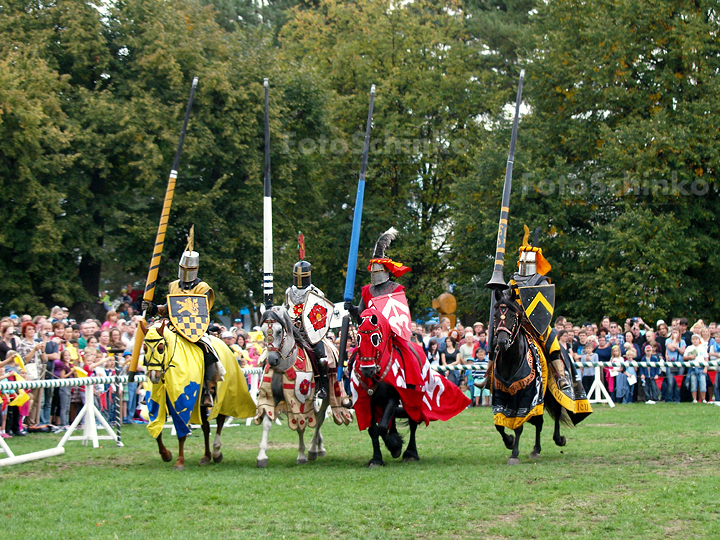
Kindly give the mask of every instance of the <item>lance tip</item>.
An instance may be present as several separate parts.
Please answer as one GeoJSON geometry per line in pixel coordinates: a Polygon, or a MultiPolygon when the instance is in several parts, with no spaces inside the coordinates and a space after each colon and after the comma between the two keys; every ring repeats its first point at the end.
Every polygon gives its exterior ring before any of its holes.
{"type": "Polygon", "coordinates": [[[520,79],[524,79],[525,74],[525,70],[523,69],[521,69],[520,74],[520,79]]]}
{"type": "Polygon", "coordinates": [[[376,88],[375,84],[372,84],[371,87],[371,94],[375,94],[375,88],[376,88]]]}
{"type": "Polygon", "coordinates": [[[198,82],[198,77],[194,77],[192,83],[192,87],[195,88],[197,86],[198,82]]]}
{"type": "Polygon", "coordinates": [[[267,88],[268,88],[269,84],[269,79],[267,78],[262,79],[264,80],[264,87],[267,88]]]}

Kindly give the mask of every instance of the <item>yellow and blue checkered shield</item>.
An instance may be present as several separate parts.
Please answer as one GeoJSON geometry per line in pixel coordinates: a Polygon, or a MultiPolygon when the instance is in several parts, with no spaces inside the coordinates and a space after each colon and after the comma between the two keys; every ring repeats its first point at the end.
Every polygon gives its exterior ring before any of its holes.
{"type": "Polygon", "coordinates": [[[169,317],[177,332],[192,343],[196,343],[206,332],[210,321],[208,310],[207,297],[204,295],[190,294],[172,294],[167,296],[167,302],[169,317]]]}

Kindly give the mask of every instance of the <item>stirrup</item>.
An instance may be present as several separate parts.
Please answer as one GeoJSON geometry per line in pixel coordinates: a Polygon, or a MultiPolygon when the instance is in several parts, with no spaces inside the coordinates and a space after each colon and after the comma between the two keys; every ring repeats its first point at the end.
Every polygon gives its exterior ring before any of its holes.
{"type": "Polygon", "coordinates": [[[557,378],[557,382],[558,386],[561,390],[570,390],[571,386],[569,382],[565,376],[561,376],[557,378]]]}

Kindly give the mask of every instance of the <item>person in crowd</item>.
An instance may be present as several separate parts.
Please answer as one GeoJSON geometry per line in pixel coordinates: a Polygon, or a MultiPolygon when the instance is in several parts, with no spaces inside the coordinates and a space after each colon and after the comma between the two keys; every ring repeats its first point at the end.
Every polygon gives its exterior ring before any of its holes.
{"type": "Polygon", "coordinates": [[[123,326],[123,331],[121,335],[121,340],[124,344],[125,349],[132,349],[134,344],[134,338],[136,331],[137,323],[133,321],[127,321],[123,326]]]}
{"type": "Polygon", "coordinates": [[[118,323],[119,316],[116,311],[111,310],[106,313],[105,322],[104,321],[101,327],[101,330],[108,330],[112,328],[116,328],[118,323]]]}
{"type": "Polygon", "coordinates": [[[664,359],[666,350],[666,341],[669,336],[668,326],[663,320],[659,320],[656,327],[657,329],[655,333],[655,339],[657,346],[657,354],[659,359],[664,359]]]}
{"type": "Polygon", "coordinates": [[[430,363],[431,367],[438,367],[440,364],[440,358],[441,354],[439,351],[437,340],[435,338],[431,338],[428,345],[426,356],[428,362],[430,363]]]}
{"type": "Polygon", "coordinates": [[[466,379],[463,378],[460,382],[459,387],[461,391],[470,401],[467,406],[466,408],[468,408],[472,406],[472,396],[470,388],[468,387],[468,383],[466,379]]]}
{"type": "Polygon", "coordinates": [[[16,336],[15,326],[12,322],[6,321],[0,325],[0,330],[2,333],[2,341],[0,341],[0,367],[10,362],[12,357],[8,357],[8,351],[17,351],[19,343],[19,341],[16,336]]]}
{"type": "Polygon", "coordinates": [[[472,331],[469,327],[464,336],[462,343],[459,347],[459,352],[464,364],[469,366],[467,370],[464,373],[464,378],[466,381],[471,393],[473,387],[472,366],[474,357],[474,353],[479,344],[475,342],[472,331]]]}
{"type": "MultiPolygon", "coordinates": [[[[615,381],[615,402],[624,404],[632,403],[634,387],[637,375],[635,369],[631,366],[620,366],[611,368],[616,372],[615,381]]],[[[621,347],[616,345],[611,348],[611,361],[625,361],[635,359],[635,350],[632,344],[626,344],[625,351],[626,351],[624,356],[621,355],[621,347]]]]}
{"type": "Polygon", "coordinates": [[[109,332],[109,349],[122,350],[124,351],[126,348],[126,344],[122,341],[121,336],[121,332],[119,328],[112,328],[109,332]]]}
{"type": "Polygon", "coordinates": [[[624,350],[624,355],[626,359],[631,360],[635,360],[641,358],[642,352],[639,346],[635,342],[635,337],[632,331],[629,331],[624,334],[625,341],[623,346],[624,350]]]}
{"type": "Polygon", "coordinates": [[[691,344],[693,332],[688,328],[688,318],[683,317],[678,320],[678,327],[680,331],[682,339],[683,339],[688,347],[691,344]]]}
{"type": "MultiPolygon", "coordinates": [[[[490,389],[485,387],[484,381],[482,384],[479,380],[474,382],[474,394],[475,406],[490,406],[490,389]]],[[[475,378],[486,376],[486,371],[483,367],[487,361],[485,349],[478,347],[475,351],[474,361],[475,373],[475,378]]]]}
{"type": "Polygon", "coordinates": [[[108,353],[111,347],[110,340],[110,333],[107,329],[96,333],[97,341],[97,348],[100,352],[105,354],[108,353]]]}
{"type": "Polygon", "coordinates": [[[622,346],[624,343],[624,339],[623,335],[619,333],[619,325],[615,322],[610,322],[609,327],[609,335],[607,339],[608,343],[611,347],[615,345],[622,346]]]}
{"type": "MultiPolygon", "coordinates": [[[[457,348],[457,341],[453,337],[449,336],[445,338],[445,351],[441,353],[441,366],[453,366],[463,364],[465,364],[457,348]]],[[[456,385],[459,385],[460,377],[460,371],[450,371],[446,373],[447,378],[456,385]]]]}
{"type": "MultiPolygon", "coordinates": [[[[10,392],[5,393],[0,393],[0,437],[6,439],[12,438],[12,435],[8,432],[6,432],[6,426],[8,407],[9,402],[14,398],[14,394],[10,392]]],[[[5,366],[6,364],[4,359],[0,364],[0,382],[10,377],[10,373],[6,372],[5,366]]],[[[8,360],[9,363],[12,360],[8,360]]]]}
{"type": "MultiPolygon", "coordinates": [[[[638,369],[641,384],[638,392],[642,391],[642,395],[638,398],[648,404],[655,404],[659,398],[659,390],[656,382],[660,376],[660,367],[653,367],[642,366],[638,369]]],[[[659,360],[655,353],[654,345],[655,341],[646,343],[643,350],[644,352],[643,361],[655,363],[659,360]]]]}
{"type": "MultiPolygon", "coordinates": [[[[38,343],[35,339],[36,329],[36,325],[31,322],[25,322],[21,328],[21,339],[17,349],[18,354],[23,358],[25,366],[25,379],[29,381],[41,380],[45,378],[45,371],[47,362],[46,345],[50,338],[45,335],[41,337],[42,341],[38,343]]],[[[43,394],[43,389],[40,388],[27,391],[31,396],[33,403],[29,412],[27,422],[28,426],[33,427],[40,423],[40,415],[42,407],[42,403],[41,398],[43,394]]]]}
{"type": "MultiPolygon", "coordinates": [[[[70,387],[62,387],[60,388],[55,388],[52,407],[51,416],[54,424],[60,426],[69,426],[69,416],[71,389],[70,387]]],[[[58,379],[75,378],[75,373],[69,350],[63,350],[59,360],[54,360],[54,377],[58,379]]]]}
{"type": "Polygon", "coordinates": [[[580,352],[585,346],[588,340],[588,336],[586,328],[578,328],[577,340],[573,340],[572,345],[572,352],[571,356],[574,361],[580,361],[580,356],[584,353],[580,352]]]}
{"type": "MultiPolygon", "coordinates": [[[[29,412],[29,402],[21,406],[11,405],[12,400],[16,399],[18,392],[13,392],[8,395],[8,399],[6,413],[6,422],[5,429],[7,433],[16,436],[23,436],[27,435],[27,431],[23,427],[22,417],[29,412]]],[[[10,381],[20,380],[16,377],[19,376],[25,377],[26,373],[20,366],[18,361],[19,355],[18,351],[9,350],[4,359],[4,371],[7,375],[6,378],[10,381]]]]}
{"type": "MultiPolygon", "coordinates": [[[[698,398],[704,403],[706,403],[705,395],[707,390],[706,383],[707,365],[702,367],[698,366],[689,368],[688,375],[690,379],[690,389],[694,403],[698,403],[698,398]]],[[[683,360],[690,361],[707,362],[708,356],[707,347],[703,345],[699,334],[693,334],[691,338],[691,344],[685,350],[683,356],[683,360]]]]}
{"type": "Polygon", "coordinates": [[[483,323],[478,321],[473,324],[473,333],[477,341],[478,340],[480,339],[480,333],[484,331],[484,327],[483,323]]]}
{"type": "MultiPolygon", "coordinates": [[[[665,360],[669,362],[679,362],[683,360],[683,356],[686,349],[686,343],[682,338],[680,329],[678,325],[678,328],[673,328],[670,336],[665,342],[666,352],[665,360]]],[[[682,367],[669,367],[666,371],[666,380],[664,386],[664,398],[666,402],[680,402],[680,388],[675,378],[676,375],[683,375],[686,370],[682,367]]]]}
{"type": "MultiPolygon", "coordinates": [[[[577,360],[584,363],[591,363],[595,365],[598,363],[598,355],[594,352],[595,346],[595,340],[586,338],[585,343],[578,348],[576,353],[578,357],[577,360]]],[[[595,378],[595,367],[589,366],[582,368],[582,386],[588,394],[595,378]]],[[[580,336],[582,340],[582,332],[580,336]]]]}

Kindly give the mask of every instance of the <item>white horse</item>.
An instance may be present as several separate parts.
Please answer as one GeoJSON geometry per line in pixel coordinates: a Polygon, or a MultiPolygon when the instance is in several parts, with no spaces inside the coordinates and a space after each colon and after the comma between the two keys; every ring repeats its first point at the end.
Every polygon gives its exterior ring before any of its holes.
{"type": "MultiPolygon", "coordinates": [[[[318,410],[315,409],[315,375],[308,351],[309,347],[304,341],[299,331],[294,325],[286,309],[281,306],[274,306],[264,312],[260,322],[267,344],[266,364],[259,390],[255,420],[256,425],[262,423],[263,433],[257,458],[257,467],[267,467],[268,459],[266,452],[268,436],[274,420],[282,413],[286,413],[288,417],[288,426],[298,432],[299,440],[297,463],[302,464],[326,455],[321,430],[327,408],[331,403],[331,396],[335,397],[334,377],[330,377],[331,385],[330,390],[323,399],[318,410]],[[305,453],[304,434],[306,427],[315,428],[315,432],[311,440],[307,457],[305,453]]],[[[352,415],[344,409],[333,406],[333,416],[336,423],[348,425],[352,420],[352,415]]],[[[326,344],[326,353],[335,355],[329,363],[333,365],[338,351],[326,344]]]]}

